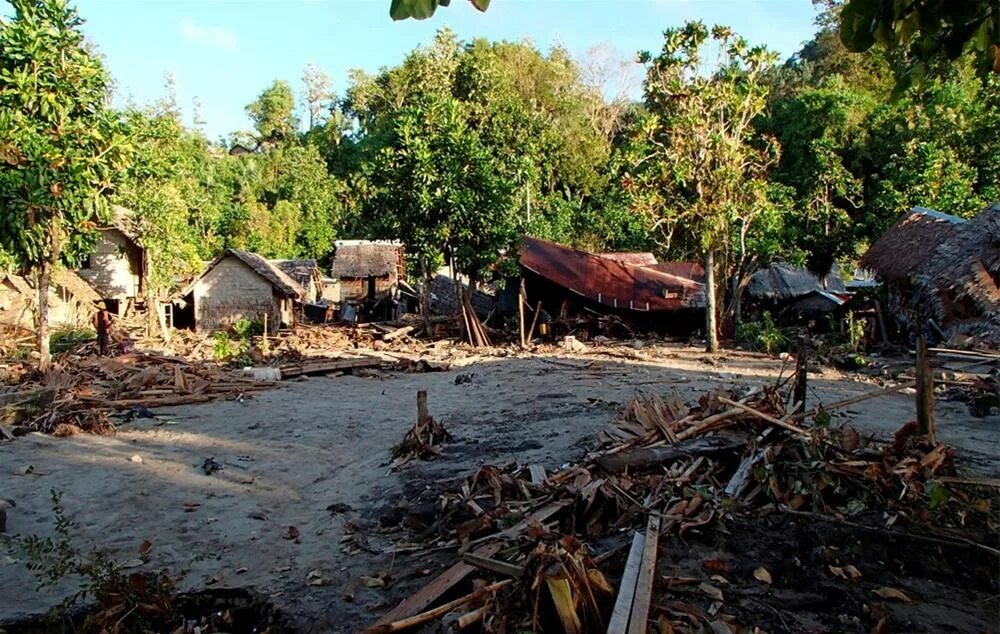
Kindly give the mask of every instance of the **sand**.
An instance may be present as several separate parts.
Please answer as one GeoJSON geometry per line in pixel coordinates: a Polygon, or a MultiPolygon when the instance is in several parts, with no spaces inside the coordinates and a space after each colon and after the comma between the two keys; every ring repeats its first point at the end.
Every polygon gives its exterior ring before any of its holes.
{"type": "MultiPolygon", "coordinates": [[[[209,587],[251,587],[269,598],[302,632],[354,631],[421,584],[414,571],[427,568],[434,572],[451,560],[449,552],[419,557],[391,552],[403,533],[385,534],[375,530],[394,505],[427,487],[439,488],[468,475],[482,464],[537,463],[551,470],[580,457],[598,432],[638,390],[663,393],[675,390],[688,401],[719,384],[761,386],[778,375],[782,362],[753,355],[724,354],[706,364],[704,354],[691,348],[618,346],[603,354],[472,359],[448,372],[292,380],[251,400],[203,404],[158,411],[159,419],[124,424],[115,437],[81,436],[63,439],[32,434],[0,447],[0,495],[17,503],[8,520],[8,534],[53,535],[50,489],[62,492],[66,514],[79,525],[74,543],[83,550],[102,549],[137,569],[169,570],[184,591],[209,587]],[[413,464],[396,473],[389,470],[390,450],[414,421],[416,391],[428,390],[430,413],[456,437],[438,460],[413,464]],[[355,602],[346,603],[341,596],[349,577],[391,569],[396,581],[389,590],[358,588],[355,602]],[[370,552],[343,553],[345,527],[356,527],[370,552]],[[225,468],[207,476],[201,466],[210,456],[225,468]],[[153,542],[147,563],[138,560],[142,540],[153,542]],[[311,570],[330,585],[314,586],[305,583],[311,570]],[[299,540],[287,539],[290,525],[297,528],[299,540]],[[16,476],[30,465],[34,473],[16,476]]],[[[1000,475],[1000,417],[972,418],[963,404],[942,402],[937,405],[939,438],[957,447],[962,464],[974,474],[1000,475]]],[[[76,589],[72,581],[38,593],[21,553],[0,549],[0,620],[46,611],[76,589]]],[[[898,393],[853,406],[835,422],[847,421],[884,438],[914,415],[914,397],[898,393]]],[[[832,401],[879,389],[827,369],[811,378],[812,400],[832,401]]]]}

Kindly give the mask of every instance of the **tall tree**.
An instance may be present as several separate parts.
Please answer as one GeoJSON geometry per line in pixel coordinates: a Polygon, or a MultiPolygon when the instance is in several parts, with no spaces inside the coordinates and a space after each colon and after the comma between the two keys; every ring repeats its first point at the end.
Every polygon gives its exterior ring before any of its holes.
{"type": "Polygon", "coordinates": [[[294,137],[298,128],[298,122],[295,116],[295,101],[293,92],[289,84],[281,80],[277,80],[259,95],[257,99],[246,107],[246,112],[253,122],[257,135],[258,147],[268,144],[276,144],[294,137]]]}
{"type": "Polygon", "coordinates": [[[328,118],[333,97],[332,86],[332,81],[329,75],[315,64],[311,62],[305,68],[302,79],[305,89],[305,98],[308,117],[308,129],[310,130],[325,123],[328,118]]]}
{"type": "Polygon", "coordinates": [[[61,263],[72,265],[93,246],[99,220],[106,217],[105,198],[124,156],[125,144],[116,113],[108,108],[110,79],[100,61],[85,44],[79,16],[64,0],[12,0],[13,18],[0,21],[0,214],[0,246],[14,257],[20,268],[33,272],[39,293],[37,327],[40,370],[47,370],[50,362],[48,312],[48,293],[53,267],[61,263]]]}
{"type": "Polygon", "coordinates": [[[774,211],[768,172],[779,156],[777,141],[758,132],[752,123],[766,108],[768,89],[763,78],[777,57],[763,47],[753,47],[727,27],[715,26],[710,30],[701,22],[688,22],[684,27],[665,30],[663,50],[656,57],[644,52],[639,57],[648,67],[644,90],[647,115],[640,124],[642,148],[625,180],[633,194],[635,207],[649,218],[652,226],[668,247],[678,232],[690,232],[686,236],[704,256],[707,279],[706,331],[707,349],[714,352],[718,347],[715,281],[717,255],[723,256],[718,264],[725,270],[746,272],[746,266],[732,266],[750,261],[749,235],[759,218],[774,211]],[[715,60],[705,57],[715,52],[715,60]]]}

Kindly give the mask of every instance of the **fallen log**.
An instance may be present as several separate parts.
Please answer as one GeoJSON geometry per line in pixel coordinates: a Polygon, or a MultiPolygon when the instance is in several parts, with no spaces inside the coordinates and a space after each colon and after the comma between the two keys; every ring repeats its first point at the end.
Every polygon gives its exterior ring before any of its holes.
{"type": "Polygon", "coordinates": [[[607,472],[613,474],[621,473],[627,469],[638,469],[669,462],[688,457],[717,455],[733,451],[746,445],[746,436],[720,434],[711,436],[683,441],[671,445],[651,447],[638,447],[628,451],[599,456],[594,461],[607,472]]]}

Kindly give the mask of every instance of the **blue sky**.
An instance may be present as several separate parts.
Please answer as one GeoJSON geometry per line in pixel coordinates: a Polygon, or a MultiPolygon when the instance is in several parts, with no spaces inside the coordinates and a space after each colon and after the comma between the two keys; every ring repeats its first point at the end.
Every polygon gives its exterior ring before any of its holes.
{"type": "Polygon", "coordinates": [[[388,15],[389,0],[77,0],[85,32],[105,58],[117,85],[117,102],[147,103],[165,95],[164,74],[173,73],[181,105],[190,121],[193,99],[198,98],[205,131],[212,138],[249,126],[243,107],[274,79],[286,79],[299,92],[304,65],[313,61],[332,76],[337,93],[345,88],[348,69],[358,68],[370,71],[399,62],[413,47],[430,42],[436,29],[447,26],[464,39],[476,37],[515,40],[529,38],[544,50],[559,43],[578,56],[599,43],[627,57],[639,50],[659,50],[664,29],[694,19],[730,25],[754,43],[764,43],[787,57],[812,35],[815,10],[809,0],[495,0],[487,13],[479,13],[466,1],[456,0],[427,21],[392,22],[388,15]]]}

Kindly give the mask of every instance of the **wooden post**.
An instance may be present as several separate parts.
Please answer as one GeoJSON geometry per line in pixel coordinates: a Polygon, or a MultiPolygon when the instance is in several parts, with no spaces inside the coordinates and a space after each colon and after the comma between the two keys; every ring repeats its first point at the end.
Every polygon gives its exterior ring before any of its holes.
{"type": "Polygon", "coordinates": [[[792,404],[801,403],[800,407],[801,411],[806,411],[807,379],[808,351],[807,346],[804,341],[799,343],[796,362],[795,379],[793,390],[792,404]]]}
{"type": "Polygon", "coordinates": [[[427,402],[427,390],[419,390],[417,394],[417,427],[429,417],[429,412],[427,402]]]}
{"type": "Polygon", "coordinates": [[[267,349],[268,321],[268,314],[266,311],[263,316],[263,331],[262,346],[262,350],[266,353],[267,349]]]}
{"type": "Polygon", "coordinates": [[[916,362],[917,394],[916,413],[920,433],[926,436],[931,443],[936,443],[936,434],[934,416],[934,378],[928,354],[926,337],[922,334],[917,341],[916,362]]]}
{"type": "Polygon", "coordinates": [[[540,313],[542,308],[542,302],[540,299],[535,308],[533,319],[527,336],[529,343],[533,338],[534,332],[537,324],[539,320],[540,313]]]}
{"type": "Polygon", "coordinates": [[[710,353],[714,353],[718,352],[718,336],[716,318],[716,295],[715,288],[714,251],[711,249],[707,249],[705,255],[706,289],[706,305],[705,309],[706,325],[706,351],[710,353]]]}
{"type": "Polygon", "coordinates": [[[525,317],[524,313],[526,300],[525,297],[526,292],[525,287],[525,281],[523,276],[520,281],[518,300],[519,323],[520,345],[522,349],[526,346],[525,317]]]}

